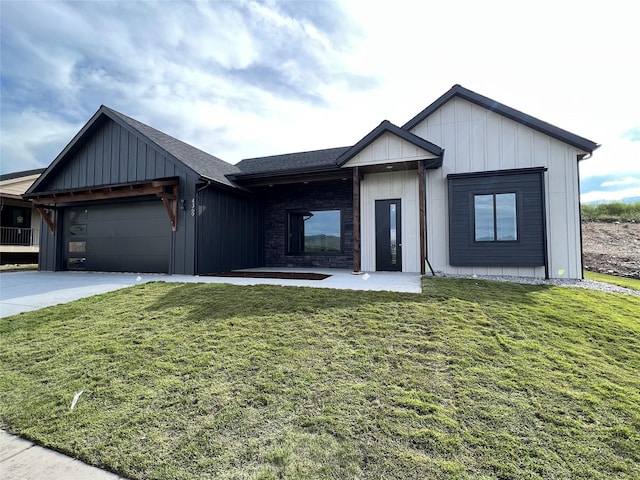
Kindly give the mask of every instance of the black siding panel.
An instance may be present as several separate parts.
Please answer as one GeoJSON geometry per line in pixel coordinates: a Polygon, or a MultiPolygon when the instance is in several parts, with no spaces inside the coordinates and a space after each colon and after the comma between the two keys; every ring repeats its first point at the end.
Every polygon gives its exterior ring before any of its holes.
{"type": "Polygon", "coordinates": [[[56,235],[53,234],[44,220],[41,220],[40,229],[39,265],[39,270],[44,271],[55,271],[60,269],[59,248],[56,239],[61,238],[63,230],[63,210],[61,209],[56,212],[55,222],[56,220],[56,235]]]}
{"type": "Polygon", "coordinates": [[[514,171],[508,174],[469,176],[449,178],[449,248],[450,264],[456,266],[545,266],[545,232],[543,182],[543,171],[520,173],[514,171]],[[478,194],[505,193],[515,192],[517,198],[518,240],[514,242],[476,242],[474,238],[474,214],[473,195],[478,194]]]}
{"type": "MultiPolygon", "coordinates": [[[[214,188],[207,188],[199,193],[196,209],[198,246],[197,273],[204,274],[222,272],[237,269],[257,267],[263,264],[262,252],[263,248],[262,215],[262,208],[258,201],[252,198],[234,195],[214,188]]],[[[192,209],[190,203],[186,210],[192,209]]]]}

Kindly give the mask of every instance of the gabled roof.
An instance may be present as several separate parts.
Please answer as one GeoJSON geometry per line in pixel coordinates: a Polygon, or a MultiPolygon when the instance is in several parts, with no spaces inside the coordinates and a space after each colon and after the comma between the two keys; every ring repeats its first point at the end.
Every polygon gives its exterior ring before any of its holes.
{"type": "Polygon", "coordinates": [[[237,187],[230,180],[226,178],[226,175],[235,174],[239,172],[237,167],[203,151],[164,133],[108,107],[102,106],[106,113],[110,113],[117,118],[121,120],[182,163],[189,167],[195,172],[205,178],[232,187],[237,187]]]}
{"type": "Polygon", "coordinates": [[[43,168],[38,168],[40,169],[35,169],[23,171],[9,173],[0,175],[0,181],[5,181],[27,177],[35,175],[38,175],[42,173],[47,169],[43,168]]]}
{"type": "Polygon", "coordinates": [[[540,132],[584,151],[591,153],[601,145],[550,124],[481,95],[457,84],[405,124],[402,128],[407,131],[413,128],[454,97],[458,97],[497,113],[512,120],[520,123],[540,132]]]}
{"type": "Polygon", "coordinates": [[[312,169],[338,169],[336,161],[339,156],[351,147],[340,147],[335,148],[294,153],[246,159],[239,162],[236,166],[241,172],[236,176],[250,175],[268,173],[288,173],[303,172],[312,169]]]}
{"type": "Polygon", "coordinates": [[[65,157],[81,145],[84,139],[96,129],[101,119],[108,118],[140,137],[150,144],[155,144],[158,148],[176,161],[185,165],[201,177],[232,188],[241,188],[226,177],[228,175],[238,173],[237,167],[151,127],[110,108],[102,105],[98,110],[54,160],[39,178],[29,189],[26,194],[31,193],[64,161],[65,157]]]}
{"type": "Polygon", "coordinates": [[[341,154],[337,161],[337,165],[343,165],[363,150],[381,136],[387,132],[405,140],[422,149],[440,158],[439,166],[441,166],[442,160],[443,149],[436,145],[426,140],[398,127],[387,120],[384,121],[357,143],[341,154]]]}

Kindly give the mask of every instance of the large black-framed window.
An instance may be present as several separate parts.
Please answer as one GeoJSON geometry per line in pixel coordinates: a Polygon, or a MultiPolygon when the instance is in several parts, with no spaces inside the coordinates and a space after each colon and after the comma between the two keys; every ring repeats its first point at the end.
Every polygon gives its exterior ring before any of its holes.
{"type": "Polygon", "coordinates": [[[544,168],[525,169],[457,174],[448,175],[449,201],[449,264],[456,266],[542,266],[546,264],[546,243],[544,185],[544,168]]]}
{"type": "Polygon", "coordinates": [[[504,193],[473,193],[474,220],[474,240],[477,242],[493,242],[518,241],[518,225],[517,192],[506,192],[504,193]]]}
{"type": "Polygon", "coordinates": [[[326,210],[295,210],[287,212],[287,254],[337,254],[342,253],[342,212],[338,209],[326,210]]]}

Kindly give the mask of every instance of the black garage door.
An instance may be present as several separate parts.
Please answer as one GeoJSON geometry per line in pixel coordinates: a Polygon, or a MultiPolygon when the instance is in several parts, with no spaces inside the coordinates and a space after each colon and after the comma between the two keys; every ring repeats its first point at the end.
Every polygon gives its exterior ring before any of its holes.
{"type": "Polygon", "coordinates": [[[123,272],[168,273],[169,269],[171,242],[171,225],[167,214],[160,200],[116,204],[67,208],[64,215],[65,221],[65,262],[68,270],[79,270],[123,272]]]}

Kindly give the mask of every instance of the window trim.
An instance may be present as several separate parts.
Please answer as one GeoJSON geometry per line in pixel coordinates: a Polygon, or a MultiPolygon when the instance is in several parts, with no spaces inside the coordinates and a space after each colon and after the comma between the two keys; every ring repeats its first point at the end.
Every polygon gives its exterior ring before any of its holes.
{"type": "MultiPolygon", "coordinates": [[[[285,256],[332,256],[344,254],[344,217],[342,208],[313,208],[305,209],[298,208],[294,209],[287,209],[285,213],[285,256]],[[307,252],[303,250],[298,252],[294,251],[291,251],[290,233],[291,217],[292,214],[303,214],[309,212],[329,212],[331,211],[335,211],[339,212],[340,219],[339,220],[340,226],[339,251],[329,252],[307,252]]],[[[304,248],[304,243],[302,247],[304,248]]]]}
{"type": "Polygon", "coordinates": [[[473,191],[469,192],[470,198],[469,204],[473,209],[470,219],[471,223],[471,237],[472,243],[480,244],[503,243],[520,243],[521,222],[521,218],[519,206],[521,192],[517,189],[496,189],[490,190],[473,191]],[[497,209],[496,196],[510,194],[515,195],[515,216],[516,238],[512,240],[502,240],[498,238],[498,226],[497,209]],[[475,198],[478,196],[492,196],[493,202],[493,240],[476,240],[476,215],[475,198]]]}

